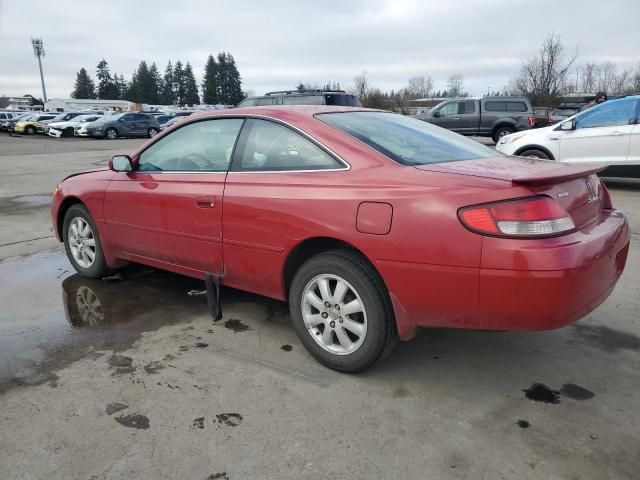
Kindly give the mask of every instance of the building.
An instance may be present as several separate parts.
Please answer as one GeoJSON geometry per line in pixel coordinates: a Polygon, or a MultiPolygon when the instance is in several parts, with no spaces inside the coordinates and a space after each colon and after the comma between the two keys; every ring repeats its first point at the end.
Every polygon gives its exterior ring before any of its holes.
{"type": "Polygon", "coordinates": [[[65,99],[55,98],[47,101],[45,105],[45,110],[50,111],[56,111],[60,112],[65,111],[96,109],[107,111],[129,111],[136,110],[136,104],[126,100],[85,99],[75,99],[71,98],[65,99]]]}
{"type": "Polygon", "coordinates": [[[41,101],[30,95],[25,95],[21,97],[7,97],[3,95],[0,99],[0,108],[4,109],[17,110],[27,110],[42,109],[42,101],[41,101]]]}

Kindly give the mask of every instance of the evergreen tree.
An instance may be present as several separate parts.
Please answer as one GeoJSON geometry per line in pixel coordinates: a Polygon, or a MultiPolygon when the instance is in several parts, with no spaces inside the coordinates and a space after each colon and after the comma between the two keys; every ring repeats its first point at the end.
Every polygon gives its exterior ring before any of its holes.
{"type": "Polygon", "coordinates": [[[154,103],[153,85],[153,81],[151,73],[145,61],[143,59],[139,65],[137,71],[132,76],[132,80],[129,89],[129,99],[134,102],[139,103],[154,103]]]}
{"type": "Polygon", "coordinates": [[[114,77],[114,83],[118,93],[117,99],[128,100],[128,96],[129,84],[121,73],[118,77],[117,73],[114,77]]]}
{"type": "Polygon", "coordinates": [[[187,62],[184,71],[183,75],[184,81],[184,103],[188,105],[195,105],[200,104],[200,98],[198,92],[197,84],[195,78],[192,68],[189,62],[187,62]]]}
{"type": "Polygon", "coordinates": [[[165,105],[173,105],[175,102],[175,96],[173,88],[174,84],[173,79],[173,67],[170,60],[166,67],[162,83],[161,103],[165,105]]]}
{"type": "Polygon", "coordinates": [[[163,83],[162,78],[154,61],[149,69],[150,87],[149,97],[147,103],[153,104],[157,104],[161,103],[161,99],[163,88],[163,83]]]}
{"type": "Polygon", "coordinates": [[[227,105],[234,105],[238,103],[244,98],[242,92],[241,78],[237,69],[234,58],[230,53],[220,52],[217,58],[218,64],[220,91],[220,101],[227,105]]]}
{"type": "Polygon", "coordinates": [[[96,67],[96,75],[98,79],[97,96],[101,99],[119,99],[119,91],[117,85],[112,77],[106,60],[103,58],[96,67]]]}
{"type": "Polygon", "coordinates": [[[219,104],[220,102],[219,98],[218,71],[218,66],[212,54],[210,54],[207,59],[202,87],[202,97],[203,103],[211,105],[219,104]]]}
{"type": "Polygon", "coordinates": [[[71,94],[71,98],[82,99],[96,99],[95,88],[95,83],[88,74],[85,68],[81,68],[77,75],[74,90],[71,94]]]}
{"type": "Polygon", "coordinates": [[[173,86],[174,98],[178,105],[184,105],[185,91],[185,87],[184,70],[182,64],[179,59],[174,66],[173,75],[173,86]]]}

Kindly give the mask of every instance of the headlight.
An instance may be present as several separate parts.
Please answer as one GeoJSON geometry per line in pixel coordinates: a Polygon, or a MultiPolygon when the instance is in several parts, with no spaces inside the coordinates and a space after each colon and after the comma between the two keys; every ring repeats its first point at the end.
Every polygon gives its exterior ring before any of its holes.
{"type": "Polygon", "coordinates": [[[515,134],[507,135],[501,138],[498,143],[501,144],[506,144],[511,143],[525,136],[527,134],[523,133],[519,133],[521,134],[515,134]]]}

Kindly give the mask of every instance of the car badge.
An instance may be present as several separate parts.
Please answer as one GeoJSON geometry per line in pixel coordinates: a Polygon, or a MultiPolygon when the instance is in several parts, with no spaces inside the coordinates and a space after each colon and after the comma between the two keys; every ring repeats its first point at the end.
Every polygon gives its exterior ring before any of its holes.
{"type": "Polygon", "coordinates": [[[587,189],[587,203],[590,204],[598,200],[599,196],[598,185],[594,185],[594,183],[590,176],[585,180],[585,184],[587,189]]]}
{"type": "Polygon", "coordinates": [[[565,198],[569,196],[569,193],[565,191],[561,192],[558,192],[557,195],[558,198],[565,198]]]}

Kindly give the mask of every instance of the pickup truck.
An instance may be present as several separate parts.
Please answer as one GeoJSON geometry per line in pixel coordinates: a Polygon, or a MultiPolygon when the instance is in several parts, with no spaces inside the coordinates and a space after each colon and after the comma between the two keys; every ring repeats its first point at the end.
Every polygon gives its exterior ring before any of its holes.
{"type": "Polygon", "coordinates": [[[524,97],[502,97],[486,97],[478,99],[455,99],[444,101],[437,105],[428,112],[418,115],[417,118],[463,135],[491,137],[496,143],[504,136],[515,132],[532,128],[536,122],[533,108],[528,98],[524,97]]]}

